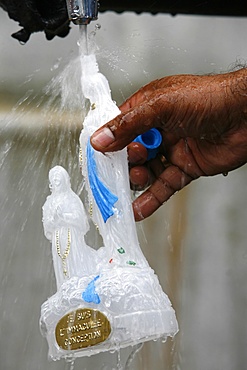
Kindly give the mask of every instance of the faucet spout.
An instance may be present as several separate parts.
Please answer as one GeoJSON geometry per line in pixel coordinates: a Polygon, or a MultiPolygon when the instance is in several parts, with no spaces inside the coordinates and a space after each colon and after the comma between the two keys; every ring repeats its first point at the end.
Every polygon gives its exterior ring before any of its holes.
{"type": "Polygon", "coordinates": [[[74,24],[79,25],[85,25],[89,24],[92,20],[96,20],[98,17],[98,0],[66,0],[67,2],[67,6],[69,18],[74,24]]]}

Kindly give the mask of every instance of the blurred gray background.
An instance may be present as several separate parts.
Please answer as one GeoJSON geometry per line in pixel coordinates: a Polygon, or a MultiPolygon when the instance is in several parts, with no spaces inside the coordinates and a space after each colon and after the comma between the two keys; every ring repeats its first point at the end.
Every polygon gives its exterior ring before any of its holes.
{"type": "MultiPolygon", "coordinates": [[[[18,29],[18,25],[7,17],[6,13],[0,10],[0,198],[1,205],[0,242],[0,370],[51,370],[66,369],[65,361],[51,362],[47,361],[47,345],[39,330],[40,305],[56,291],[49,244],[42,234],[41,208],[49,192],[47,174],[53,164],[63,164],[71,174],[74,190],[79,191],[81,181],[77,161],[78,148],[77,141],[81,126],[80,115],[72,111],[61,113],[54,102],[54,106],[47,105],[46,86],[77,54],[78,29],[75,25],[67,38],[46,41],[43,34],[35,34],[24,47],[9,36],[18,29]]],[[[142,249],[152,268],[156,271],[164,291],[169,295],[177,314],[180,330],[173,341],[146,343],[134,359],[129,368],[136,370],[243,370],[247,368],[247,244],[246,240],[247,202],[246,192],[247,166],[230,173],[227,177],[219,176],[198,180],[176,195],[154,215],[142,223],[137,225],[142,249]]],[[[241,18],[157,15],[124,13],[120,15],[108,12],[99,16],[100,29],[95,29],[96,22],[90,25],[89,33],[98,46],[97,56],[101,70],[109,80],[112,90],[113,99],[120,103],[138,88],[152,80],[166,75],[186,73],[218,73],[230,70],[235,64],[247,62],[247,19],[241,18]]],[[[79,359],[75,362],[75,370],[120,369],[132,350],[121,351],[121,367],[118,363],[118,353],[110,353],[79,359]]]]}

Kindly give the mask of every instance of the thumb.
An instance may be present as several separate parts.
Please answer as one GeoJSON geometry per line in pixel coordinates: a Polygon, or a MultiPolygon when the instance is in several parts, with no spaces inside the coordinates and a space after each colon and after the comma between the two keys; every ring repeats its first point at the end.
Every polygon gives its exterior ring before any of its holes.
{"type": "Polygon", "coordinates": [[[110,152],[120,150],[132,142],[137,136],[142,134],[147,131],[153,127],[157,127],[157,119],[158,115],[155,110],[151,100],[139,105],[124,112],[119,115],[115,118],[104,125],[95,132],[91,137],[91,143],[95,150],[103,152],[110,152]]]}

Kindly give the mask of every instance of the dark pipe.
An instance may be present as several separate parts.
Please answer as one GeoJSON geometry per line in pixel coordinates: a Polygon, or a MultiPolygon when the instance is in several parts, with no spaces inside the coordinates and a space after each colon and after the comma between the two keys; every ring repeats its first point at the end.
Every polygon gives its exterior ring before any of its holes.
{"type": "Polygon", "coordinates": [[[247,4],[246,0],[206,0],[158,0],[154,1],[150,0],[126,0],[122,1],[116,0],[100,0],[100,11],[111,10],[118,12],[128,11],[132,11],[137,13],[146,12],[154,14],[159,13],[168,13],[172,15],[181,14],[207,15],[232,16],[247,16],[247,4]]]}
{"type": "MultiPolygon", "coordinates": [[[[44,31],[47,39],[49,40],[56,36],[65,37],[68,33],[70,28],[68,18],[66,0],[0,0],[0,6],[7,11],[10,18],[18,22],[23,28],[12,36],[22,42],[25,43],[33,32],[44,31]]],[[[246,0],[188,0],[186,1],[180,0],[99,0],[99,11],[111,10],[117,12],[132,11],[137,13],[146,12],[154,14],[159,13],[168,13],[173,15],[180,14],[210,15],[235,16],[247,16],[247,4],[246,0]]]]}

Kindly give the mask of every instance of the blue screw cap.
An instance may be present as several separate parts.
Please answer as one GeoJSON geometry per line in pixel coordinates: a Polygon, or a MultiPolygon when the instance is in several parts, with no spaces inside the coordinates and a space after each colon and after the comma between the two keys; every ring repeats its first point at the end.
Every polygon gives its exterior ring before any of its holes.
{"type": "Polygon", "coordinates": [[[136,137],[136,139],[134,139],[134,142],[137,142],[141,144],[146,148],[148,152],[148,156],[147,160],[153,159],[157,155],[159,147],[161,144],[162,140],[162,136],[160,132],[155,128],[153,128],[148,131],[136,137]]]}

